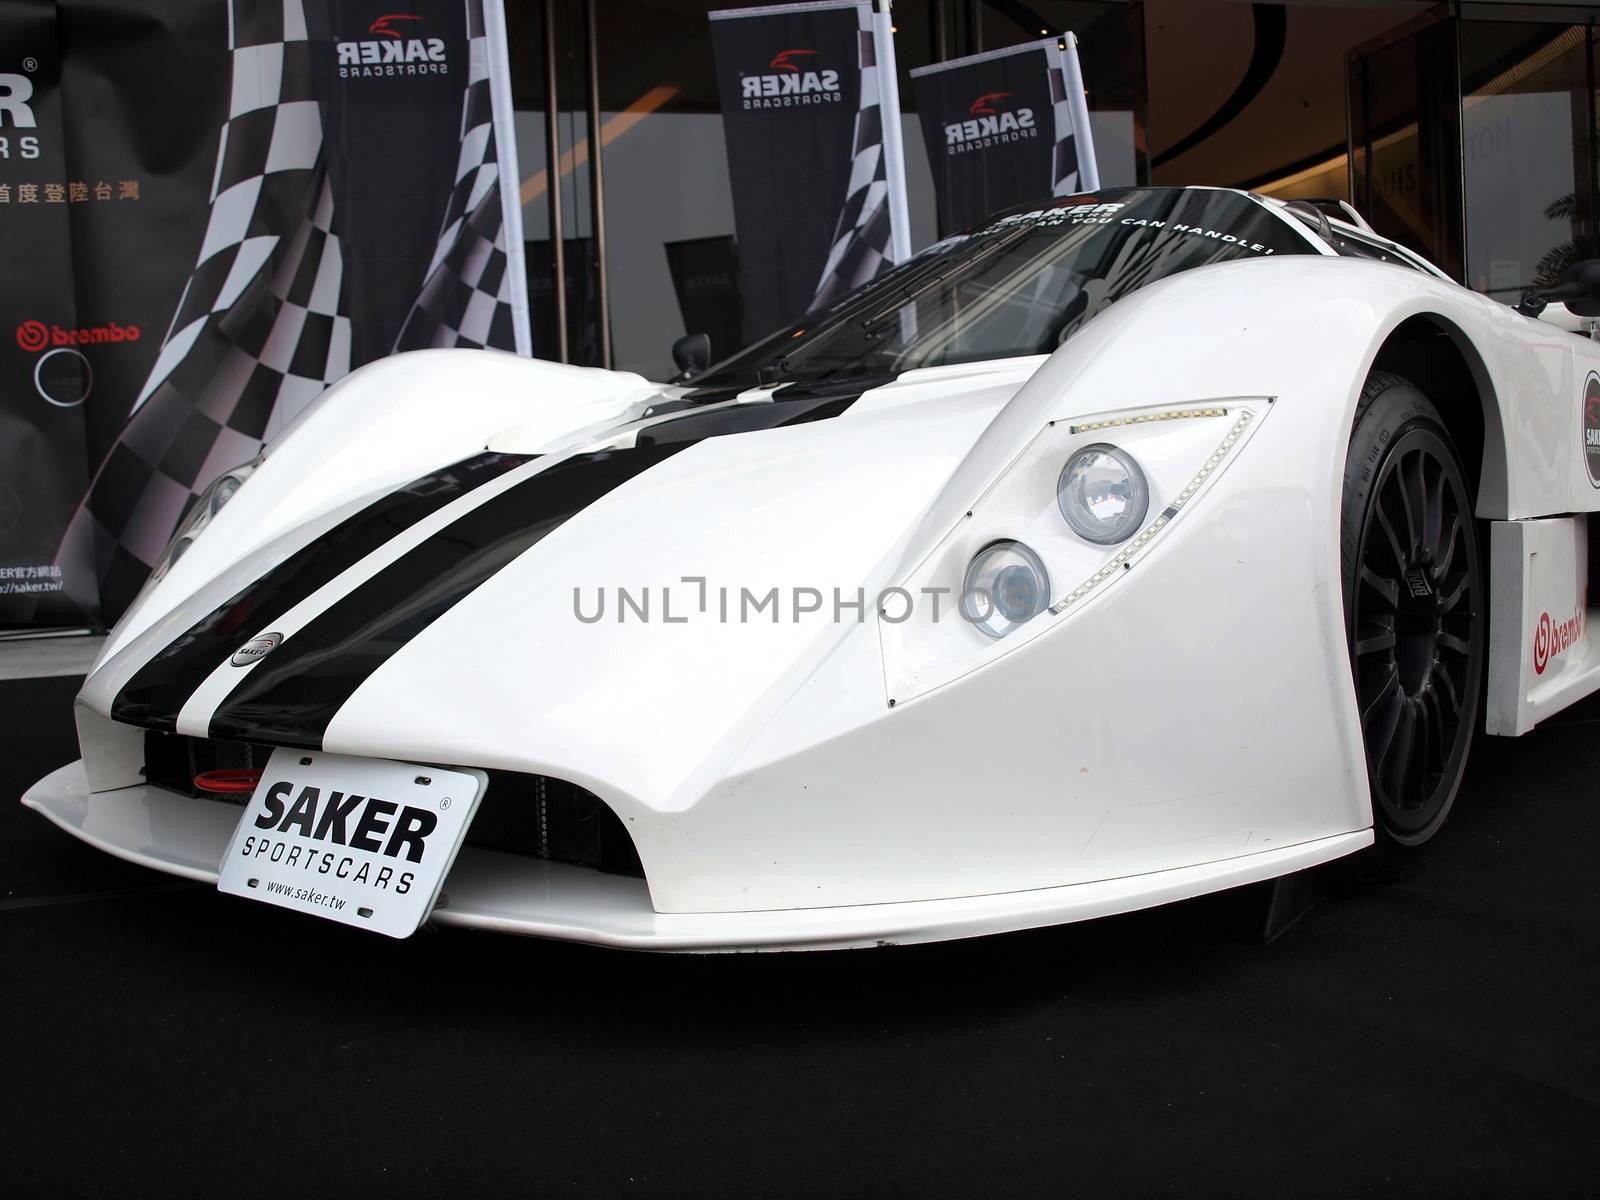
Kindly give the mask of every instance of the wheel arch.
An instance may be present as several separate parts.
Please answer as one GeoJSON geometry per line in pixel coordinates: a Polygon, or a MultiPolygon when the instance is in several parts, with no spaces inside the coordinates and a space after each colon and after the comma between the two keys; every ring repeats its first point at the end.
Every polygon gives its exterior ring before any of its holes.
{"type": "Polygon", "coordinates": [[[1436,311],[1409,315],[1386,335],[1377,352],[1371,370],[1388,370],[1409,380],[1425,394],[1439,412],[1467,470],[1480,519],[1508,513],[1507,443],[1498,398],[1482,355],[1460,326],[1436,311]]]}

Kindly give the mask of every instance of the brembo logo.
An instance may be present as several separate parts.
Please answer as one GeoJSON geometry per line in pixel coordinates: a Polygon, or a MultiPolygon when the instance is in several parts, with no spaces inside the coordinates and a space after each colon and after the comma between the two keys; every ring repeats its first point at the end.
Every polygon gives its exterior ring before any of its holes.
{"type": "Polygon", "coordinates": [[[231,656],[230,663],[236,667],[246,667],[258,662],[272,652],[283,640],[282,634],[275,632],[271,632],[253,639],[242,646],[231,656]]]}
{"type": "Polygon", "coordinates": [[[141,336],[141,327],[135,324],[125,326],[112,322],[99,326],[79,328],[67,328],[57,325],[48,325],[35,319],[22,322],[17,328],[15,335],[18,347],[27,352],[36,352],[51,347],[69,347],[138,341],[141,336]]]}
{"type": "Polygon", "coordinates": [[[792,48],[780,51],[768,62],[769,73],[743,75],[740,81],[743,108],[748,109],[777,108],[840,102],[839,72],[832,69],[816,69],[812,61],[819,53],[814,49],[792,48]]]}
{"type": "Polygon", "coordinates": [[[1533,663],[1536,675],[1543,675],[1550,661],[1569,650],[1584,634],[1585,607],[1580,602],[1571,618],[1555,623],[1547,611],[1541,614],[1535,630],[1533,648],[1533,663]]]}
{"type": "Polygon", "coordinates": [[[446,40],[437,37],[425,38],[410,35],[420,32],[421,15],[394,13],[378,17],[368,26],[369,40],[337,41],[336,48],[340,78],[413,76],[423,74],[445,74],[448,70],[446,40]]]}
{"type": "Polygon", "coordinates": [[[980,94],[968,107],[969,119],[945,124],[947,154],[957,154],[1038,136],[1033,110],[1029,107],[1005,108],[999,103],[1013,96],[1012,92],[999,91],[980,94]]]}

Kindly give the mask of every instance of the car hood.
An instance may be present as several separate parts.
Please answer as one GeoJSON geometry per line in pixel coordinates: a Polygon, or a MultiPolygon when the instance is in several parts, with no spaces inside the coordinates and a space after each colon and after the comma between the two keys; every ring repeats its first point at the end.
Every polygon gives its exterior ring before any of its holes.
{"type": "Polygon", "coordinates": [[[689,407],[542,448],[520,443],[513,429],[484,451],[344,514],[292,552],[247,556],[107,662],[85,688],[85,701],[127,724],[228,739],[558,774],[602,793],[648,795],[666,805],[716,751],[754,733],[830,654],[857,655],[863,708],[884,705],[873,608],[933,501],[995,415],[1039,363],[1023,361],[914,372],[868,392],[819,392],[795,399],[747,396],[717,405],[689,407]],[[663,714],[693,710],[695,735],[656,736],[663,714]]]}

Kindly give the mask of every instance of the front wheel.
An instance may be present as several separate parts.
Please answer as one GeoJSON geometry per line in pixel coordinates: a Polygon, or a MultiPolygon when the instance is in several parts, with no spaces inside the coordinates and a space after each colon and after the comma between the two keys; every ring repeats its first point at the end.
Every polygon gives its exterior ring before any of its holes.
{"type": "Polygon", "coordinates": [[[1445,822],[1462,780],[1481,701],[1484,652],[1484,591],[1473,499],[1461,462],[1436,410],[1418,389],[1399,377],[1378,371],[1368,380],[1358,404],[1343,484],[1342,561],[1347,633],[1371,791],[1375,838],[1367,864],[1382,877],[1398,874],[1445,822]]]}

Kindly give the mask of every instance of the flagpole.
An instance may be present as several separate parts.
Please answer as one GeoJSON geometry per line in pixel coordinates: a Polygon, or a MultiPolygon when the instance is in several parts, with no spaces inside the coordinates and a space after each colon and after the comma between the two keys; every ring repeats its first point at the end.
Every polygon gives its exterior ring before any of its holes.
{"type": "Polygon", "coordinates": [[[1058,44],[1058,53],[1061,58],[1078,159],[1078,183],[1081,191],[1094,191],[1099,189],[1100,183],[1084,84],[1082,77],[1075,33],[1066,32],[1058,44]]]}
{"type": "Polygon", "coordinates": [[[910,223],[901,115],[891,9],[892,0],[873,0],[874,41],[880,94],[879,103],[887,193],[890,214],[892,261],[902,264],[911,257],[910,223]]]}
{"type": "Polygon", "coordinates": [[[514,104],[508,54],[508,39],[503,0],[482,0],[481,4],[488,60],[492,121],[502,207],[502,224],[506,262],[511,284],[509,291],[515,352],[529,358],[533,353],[529,305],[527,293],[519,167],[514,134],[514,104]]]}

